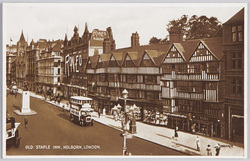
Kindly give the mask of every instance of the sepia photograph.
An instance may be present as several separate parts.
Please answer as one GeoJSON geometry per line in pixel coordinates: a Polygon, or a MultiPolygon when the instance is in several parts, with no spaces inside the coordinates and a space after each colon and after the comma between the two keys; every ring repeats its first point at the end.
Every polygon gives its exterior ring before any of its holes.
{"type": "Polygon", "coordinates": [[[248,14],[247,3],[3,3],[3,61],[3,79],[2,150],[3,158],[82,157],[107,157],[130,158],[142,157],[213,158],[246,158],[247,134],[246,89],[244,85],[247,80],[246,69],[248,14]]]}

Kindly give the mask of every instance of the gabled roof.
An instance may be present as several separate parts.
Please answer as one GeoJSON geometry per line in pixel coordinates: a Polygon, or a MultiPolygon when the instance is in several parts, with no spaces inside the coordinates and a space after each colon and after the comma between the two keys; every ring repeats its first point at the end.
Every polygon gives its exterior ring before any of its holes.
{"type": "Polygon", "coordinates": [[[196,48],[199,44],[200,40],[196,39],[197,40],[190,40],[180,43],[173,43],[173,44],[181,55],[185,61],[188,61],[189,60],[191,56],[194,52],[196,48]]]}
{"type": "Polygon", "coordinates": [[[202,39],[201,41],[212,54],[219,60],[221,60],[223,58],[224,54],[222,48],[223,46],[222,45],[223,41],[222,43],[222,38],[220,37],[216,38],[214,38],[202,39]]]}
{"type": "Polygon", "coordinates": [[[61,50],[61,46],[63,42],[61,41],[60,41],[56,43],[52,49],[52,51],[56,52],[60,52],[61,50]]]}
{"type": "Polygon", "coordinates": [[[139,57],[138,52],[127,52],[127,53],[124,59],[125,61],[126,56],[129,56],[136,67],[138,64],[138,55],[139,57]]]}
{"type": "Polygon", "coordinates": [[[165,52],[169,50],[169,47],[172,45],[168,43],[166,44],[156,44],[146,45],[138,46],[131,48],[132,47],[118,49],[113,52],[138,52],[139,56],[142,56],[143,55],[145,50],[150,50],[165,51],[165,52]]]}
{"type": "Polygon", "coordinates": [[[89,57],[89,59],[91,63],[92,68],[96,68],[99,57],[99,55],[96,55],[89,57]]]}
{"type": "Polygon", "coordinates": [[[241,10],[232,17],[226,22],[222,25],[227,25],[240,23],[244,22],[244,8],[241,9],[241,10]]]}
{"type": "Polygon", "coordinates": [[[121,66],[125,57],[126,53],[118,52],[114,52],[112,53],[117,62],[119,66],[121,66]]]}
{"type": "Polygon", "coordinates": [[[100,58],[103,63],[103,67],[107,67],[109,63],[111,56],[111,54],[102,54],[99,56],[99,60],[100,58]]]}
{"type": "Polygon", "coordinates": [[[153,50],[145,50],[145,51],[141,58],[140,57],[140,61],[139,65],[143,59],[144,55],[147,54],[154,64],[158,66],[159,65],[161,64],[160,58],[161,59],[164,57],[161,55],[165,55],[166,52],[159,51],[153,50]]]}

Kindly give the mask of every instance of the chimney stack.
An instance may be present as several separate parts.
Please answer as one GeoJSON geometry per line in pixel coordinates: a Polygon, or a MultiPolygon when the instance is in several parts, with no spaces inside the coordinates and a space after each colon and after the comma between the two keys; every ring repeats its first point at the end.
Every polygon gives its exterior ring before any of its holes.
{"type": "Polygon", "coordinates": [[[110,52],[111,51],[111,47],[109,39],[104,39],[103,44],[103,54],[106,54],[110,52]]]}
{"type": "Polygon", "coordinates": [[[131,40],[131,46],[132,48],[138,46],[140,46],[139,41],[139,36],[137,32],[136,33],[132,33],[131,40]]]}
{"type": "Polygon", "coordinates": [[[178,43],[183,42],[183,34],[180,28],[179,30],[177,27],[172,27],[169,31],[170,43],[178,43]]]}

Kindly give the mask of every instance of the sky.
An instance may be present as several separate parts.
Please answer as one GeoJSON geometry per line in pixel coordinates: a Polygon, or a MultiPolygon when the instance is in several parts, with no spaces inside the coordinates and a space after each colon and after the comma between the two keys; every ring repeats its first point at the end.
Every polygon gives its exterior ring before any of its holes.
{"type": "Polygon", "coordinates": [[[107,27],[111,27],[113,32],[113,36],[116,42],[116,47],[119,48],[129,47],[131,44],[131,34],[137,31],[140,37],[140,44],[144,45],[148,44],[151,37],[164,38],[168,35],[166,28],[167,23],[172,20],[180,18],[184,14],[190,16],[195,15],[199,16],[204,15],[208,17],[214,16],[218,18],[218,20],[224,23],[244,7],[244,4],[236,3],[232,4],[228,3],[201,3],[197,4],[191,3],[129,3],[80,3],[5,3],[3,6],[3,39],[5,44],[10,44],[10,38],[13,40],[11,44],[16,44],[20,37],[22,29],[26,40],[29,44],[33,38],[35,42],[41,38],[53,40],[64,39],[66,33],[69,40],[73,35],[73,30],[76,25],[79,29],[79,35],[82,36],[86,22],[91,33],[93,29],[106,30],[107,27]]]}

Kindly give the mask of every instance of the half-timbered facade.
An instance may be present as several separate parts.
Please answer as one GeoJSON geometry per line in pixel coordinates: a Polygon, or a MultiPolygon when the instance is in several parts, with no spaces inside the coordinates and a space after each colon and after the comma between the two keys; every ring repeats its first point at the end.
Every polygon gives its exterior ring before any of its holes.
{"type": "Polygon", "coordinates": [[[224,67],[222,47],[222,38],[212,38],[210,39],[186,41],[181,43],[173,43],[173,44],[168,52],[162,62],[162,71],[163,75],[162,80],[163,84],[162,89],[163,108],[166,112],[168,117],[168,126],[173,128],[177,127],[181,130],[189,131],[193,130],[197,133],[210,136],[224,137],[224,124],[225,124],[223,103],[224,73],[223,71],[224,67]]]}

